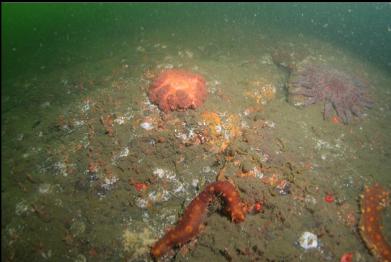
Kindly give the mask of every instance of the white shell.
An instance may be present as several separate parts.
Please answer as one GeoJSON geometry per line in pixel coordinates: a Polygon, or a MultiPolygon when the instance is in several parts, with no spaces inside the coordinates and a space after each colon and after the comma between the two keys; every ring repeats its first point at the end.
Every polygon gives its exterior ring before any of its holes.
{"type": "Polygon", "coordinates": [[[310,232],[304,232],[301,236],[299,240],[299,243],[301,247],[307,250],[308,249],[316,248],[318,247],[318,243],[317,236],[314,234],[310,232]]]}
{"type": "Polygon", "coordinates": [[[151,130],[155,127],[151,124],[153,123],[146,122],[144,122],[140,124],[140,128],[141,127],[146,130],[151,130]]]}

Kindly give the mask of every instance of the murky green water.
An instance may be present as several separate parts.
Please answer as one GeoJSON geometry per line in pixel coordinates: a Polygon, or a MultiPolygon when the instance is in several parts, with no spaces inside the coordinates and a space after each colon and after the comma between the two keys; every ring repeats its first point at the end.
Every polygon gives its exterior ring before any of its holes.
{"type": "MultiPolygon", "coordinates": [[[[151,261],[150,248],[180,217],[189,203],[205,186],[218,178],[229,179],[238,190],[243,201],[249,205],[262,203],[262,211],[249,213],[244,222],[234,225],[221,209],[223,202],[215,201],[210,207],[200,234],[190,242],[169,252],[164,259],[171,261],[312,261],[338,261],[342,255],[351,252],[355,261],[376,261],[358,233],[361,214],[359,197],[364,187],[378,182],[391,191],[391,7],[390,3],[342,4],[154,4],[2,4],[2,261],[151,261]],[[347,74],[361,83],[374,103],[372,109],[364,109],[362,118],[354,117],[349,124],[343,124],[339,116],[323,119],[324,102],[319,102],[304,108],[293,105],[291,72],[299,72],[306,63],[323,64],[347,74]],[[173,68],[194,72],[205,79],[208,95],[204,103],[195,110],[164,113],[148,99],[148,89],[161,72],[173,68]],[[299,243],[303,232],[311,232],[318,237],[316,247],[305,250],[299,243]],[[332,195],[331,204],[324,200],[332,195]]],[[[378,215],[383,218],[383,236],[391,242],[391,207],[378,215]]],[[[342,104],[349,114],[356,109],[344,99],[342,104]]]]}

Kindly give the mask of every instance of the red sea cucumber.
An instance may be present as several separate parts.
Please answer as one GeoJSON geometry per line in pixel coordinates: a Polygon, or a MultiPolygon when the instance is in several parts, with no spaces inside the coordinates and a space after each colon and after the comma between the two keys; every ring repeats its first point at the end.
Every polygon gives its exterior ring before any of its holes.
{"type": "Polygon", "coordinates": [[[238,223],[245,220],[246,210],[244,203],[241,202],[239,194],[231,183],[227,181],[220,181],[209,184],[195,199],[194,198],[186,209],[182,217],[176,226],[176,227],[170,230],[159,240],[154,244],[151,250],[151,255],[156,259],[163,255],[175,246],[184,244],[196,236],[199,232],[203,221],[207,213],[207,209],[209,205],[215,197],[220,196],[224,199],[226,210],[230,215],[233,222],[238,223]]]}
{"type": "Polygon", "coordinates": [[[361,235],[365,242],[367,246],[372,252],[380,261],[391,262],[391,247],[382,234],[381,217],[381,212],[388,204],[389,198],[389,193],[383,187],[378,184],[374,184],[373,186],[365,188],[362,198],[361,206],[362,212],[360,223],[360,231],[361,235]]]}

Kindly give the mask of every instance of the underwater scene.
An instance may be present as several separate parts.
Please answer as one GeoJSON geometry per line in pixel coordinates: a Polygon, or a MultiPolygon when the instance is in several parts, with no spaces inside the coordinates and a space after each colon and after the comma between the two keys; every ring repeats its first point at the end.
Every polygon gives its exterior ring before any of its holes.
{"type": "Polygon", "coordinates": [[[391,261],[391,3],[116,3],[26,3],[20,4],[2,3],[1,153],[1,261],[178,261],[325,261],[356,262],[391,261]]]}

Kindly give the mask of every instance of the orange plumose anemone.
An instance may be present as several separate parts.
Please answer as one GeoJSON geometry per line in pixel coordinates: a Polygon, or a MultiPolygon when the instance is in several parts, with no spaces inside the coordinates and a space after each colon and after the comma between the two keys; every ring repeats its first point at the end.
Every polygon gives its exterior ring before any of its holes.
{"type": "Polygon", "coordinates": [[[150,87],[148,94],[150,101],[158,106],[163,111],[167,113],[171,111],[182,111],[188,109],[195,109],[203,104],[207,97],[206,80],[200,75],[186,71],[177,69],[171,69],[163,72],[157,77],[150,87]]]}

